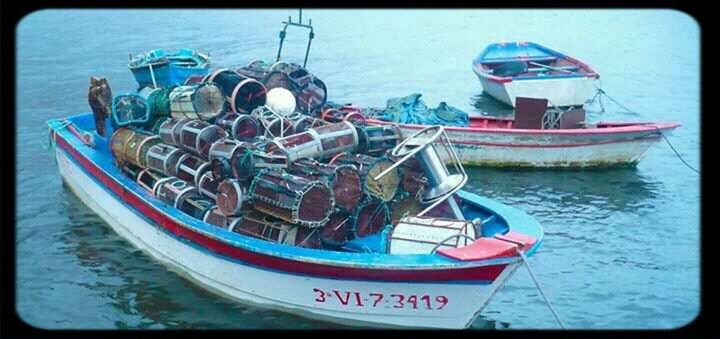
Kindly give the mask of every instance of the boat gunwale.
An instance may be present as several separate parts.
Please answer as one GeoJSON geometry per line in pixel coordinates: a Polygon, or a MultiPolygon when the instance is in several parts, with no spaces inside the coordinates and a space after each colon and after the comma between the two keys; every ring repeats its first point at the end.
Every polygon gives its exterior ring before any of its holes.
{"type": "MultiPolygon", "coordinates": [[[[664,131],[682,126],[678,123],[668,122],[644,122],[624,123],[606,122],[600,121],[595,125],[610,125],[610,127],[576,128],[577,129],[534,129],[500,128],[468,127],[448,126],[444,126],[445,130],[449,132],[460,132],[482,134],[482,133],[527,135],[550,136],[554,135],[565,136],[588,135],[619,135],[632,133],[664,131]]],[[[368,123],[381,124],[394,124],[401,128],[416,129],[421,129],[427,127],[427,125],[399,123],[370,118],[367,118],[368,123]]]]}
{"type": "Polygon", "coordinates": [[[506,42],[504,43],[493,43],[487,46],[472,62],[474,73],[491,81],[503,83],[514,81],[554,80],[559,79],[588,78],[600,78],[599,73],[593,68],[584,62],[560,52],[554,50],[542,45],[532,42],[506,42]],[[585,70],[588,73],[564,74],[558,74],[539,76],[501,76],[493,75],[485,65],[491,63],[504,63],[516,60],[508,59],[500,61],[488,62],[483,62],[483,56],[490,52],[490,49],[494,47],[513,43],[519,45],[523,44],[534,47],[548,54],[565,60],[585,70]]]}

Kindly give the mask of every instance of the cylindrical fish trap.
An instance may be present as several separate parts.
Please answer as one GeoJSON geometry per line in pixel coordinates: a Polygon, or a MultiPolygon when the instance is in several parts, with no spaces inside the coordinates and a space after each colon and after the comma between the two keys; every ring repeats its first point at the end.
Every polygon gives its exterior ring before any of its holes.
{"type": "Polygon", "coordinates": [[[323,126],[328,124],[328,122],[308,115],[298,113],[287,117],[292,121],[293,126],[292,130],[292,134],[296,134],[304,132],[312,128],[323,126]]]}
{"type": "Polygon", "coordinates": [[[326,222],[334,206],[334,198],[331,190],[322,181],[310,180],[290,174],[280,170],[265,169],[255,176],[252,182],[248,193],[255,209],[285,221],[299,224],[309,227],[320,227],[326,222]]]}
{"type": "Polygon", "coordinates": [[[204,159],[208,159],[209,155],[209,150],[212,144],[219,140],[227,137],[226,133],[222,128],[200,120],[192,120],[180,127],[180,146],[204,159]]]}
{"type": "Polygon", "coordinates": [[[388,174],[377,180],[373,178],[394,164],[385,157],[375,157],[363,154],[357,154],[343,153],[329,160],[329,163],[334,165],[347,164],[355,166],[360,174],[363,185],[364,192],[371,196],[378,198],[386,202],[392,200],[396,193],[400,182],[400,178],[399,171],[395,168],[388,174]]]}
{"type": "Polygon", "coordinates": [[[233,138],[240,141],[249,141],[254,139],[260,134],[262,130],[260,122],[254,117],[250,115],[233,112],[229,112],[223,115],[222,115],[216,119],[215,124],[222,128],[233,138]]]}
{"type": "Polygon", "coordinates": [[[199,180],[198,185],[198,189],[200,193],[214,200],[217,198],[217,192],[218,186],[221,181],[215,175],[209,171],[203,173],[199,180]]]}
{"type": "Polygon", "coordinates": [[[381,200],[368,197],[359,204],[353,216],[353,233],[354,237],[359,238],[371,235],[381,231],[390,220],[390,214],[387,204],[381,200]]]}
{"type": "Polygon", "coordinates": [[[319,234],[318,229],[311,229],[293,224],[288,224],[284,222],[272,219],[271,217],[257,211],[252,210],[239,217],[229,220],[228,229],[233,232],[252,237],[275,243],[308,248],[319,248],[321,245],[319,239],[319,234]]]}
{"type": "Polygon", "coordinates": [[[173,179],[172,177],[168,177],[163,175],[148,168],[141,171],[136,178],[136,182],[142,187],[154,196],[158,195],[157,194],[157,188],[165,182],[173,179]]]}
{"type": "Polygon", "coordinates": [[[145,87],[139,91],[139,95],[145,98],[148,108],[150,118],[163,116],[164,117],[170,116],[171,108],[169,96],[175,87],[154,88],[152,87],[145,87]]]}
{"type": "Polygon", "coordinates": [[[186,78],[185,83],[184,81],[183,86],[188,86],[200,84],[206,81],[204,80],[210,75],[208,74],[196,74],[190,76],[186,78]]]}
{"type": "Polygon", "coordinates": [[[183,180],[175,177],[170,180],[164,182],[157,188],[156,197],[167,204],[175,208],[179,207],[182,200],[187,197],[193,195],[197,195],[197,189],[183,180]]]}
{"type": "Polygon", "coordinates": [[[186,196],[179,204],[178,209],[187,214],[199,220],[203,220],[205,215],[214,207],[214,201],[196,193],[195,194],[186,196]]]}
{"type": "Polygon", "coordinates": [[[402,135],[400,129],[394,125],[388,125],[376,126],[366,125],[364,126],[356,126],[360,140],[357,152],[374,156],[381,156],[385,154],[387,150],[394,148],[402,139],[402,135]]]}
{"type": "MultiPolygon", "coordinates": [[[[425,175],[418,158],[411,158],[399,166],[401,173],[401,189],[415,197],[427,187],[429,181],[425,175]]],[[[397,161],[394,157],[390,157],[393,161],[397,161]]]]}
{"type": "Polygon", "coordinates": [[[205,222],[222,228],[227,230],[228,224],[228,217],[221,213],[218,207],[214,206],[204,215],[203,220],[205,222]]]}
{"type": "Polygon", "coordinates": [[[210,170],[210,163],[205,161],[199,157],[193,156],[189,156],[180,161],[177,168],[177,173],[174,175],[181,179],[191,183],[194,185],[199,185],[199,182],[202,175],[210,170]]]}
{"type": "Polygon", "coordinates": [[[124,160],[140,167],[146,167],[145,156],[149,148],[152,146],[161,143],[160,138],[155,135],[148,133],[139,131],[135,131],[135,133],[129,138],[125,144],[124,154],[123,156],[124,160]]]}
{"type": "Polygon", "coordinates": [[[144,125],[144,128],[149,131],[153,134],[159,135],[160,127],[161,126],[169,120],[173,120],[169,117],[164,116],[161,116],[157,117],[153,117],[148,123],[144,125]]]}
{"type": "Polygon", "coordinates": [[[297,107],[302,113],[309,114],[321,108],[327,102],[327,88],[323,81],[313,75],[300,65],[295,63],[277,62],[271,66],[263,81],[268,90],[277,87],[282,87],[288,89],[295,95],[297,102],[297,107]]]}
{"type": "Polygon", "coordinates": [[[394,225],[398,223],[400,219],[410,216],[415,216],[423,210],[424,206],[420,203],[415,195],[406,195],[406,196],[390,203],[389,207],[390,211],[390,223],[394,225]]]}
{"type": "Polygon", "coordinates": [[[331,215],[328,222],[320,229],[320,239],[324,247],[335,248],[341,247],[352,236],[353,218],[346,212],[340,211],[331,215]]]}
{"type": "Polygon", "coordinates": [[[240,213],[243,206],[243,202],[248,199],[245,188],[240,183],[238,179],[225,179],[219,183],[217,187],[216,200],[217,205],[220,210],[220,212],[227,216],[235,216],[240,213]]]}
{"type": "Polygon", "coordinates": [[[280,114],[275,112],[268,107],[264,105],[253,110],[251,114],[259,123],[259,129],[258,134],[270,139],[278,137],[283,137],[291,134],[293,129],[293,122],[286,117],[280,114]]]}
{"type": "Polygon", "coordinates": [[[142,170],[142,168],[130,163],[126,163],[120,167],[121,172],[122,172],[129,177],[135,179],[139,174],[142,170]]]}
{"type": "Polygon", "coordinates": [[[343,152],[352,151],[356,148],[359,142],[359,138],[355,128],[351,123],[345,122],[325,125],[316,128],[312,128],[305,132],[269,141],[266,147],[268,153],[279,153],[287,156],[289,163],[304,158],[325,159],[343,152]]]}
{"type": "Polygon", "coordinates": [[[189,86],[180,86],[173,89],[169,96],[171,116],[176,119],[197,119],[207,121],[214,119],[222,114],[225,110],[225,99],[221,90],[218,86],[211,82],[189,86]]]}
{"type": "Polygon", "coordinates": [[[150,118],[150,109],[148,104],[144,97],[140,95],[132,93],[126,93],[114,96],[111,107],[112,114],[111,118],[114,122],[116,126],[122,127],[131,125],[132,124],[144,124],[148,122],[150,118]]]}
{"type": "Polygon", "coordinates": [[[265,62],[261,60],[254,60],[247,65],[234,70],[237,73],[246,77],[252,78],[259,81],[267,76],[269,69],[272,65],[265,62]]]}
{"type": "Polygon", "coordinates": [[[210,161],[213,175],[218,178],[224,178],[232,176],[232,160],[235,153],[243,149],[243,143],[230,138],[223,138],[212,144],[208,153],[208,158],[210,161]]]}
{"type": "Polygon", "coordinates": [[[248,113],[257,107],[265,104],[266,100],[266,94],[267,90],[262,83],[254,79],[248,78],[228,69],[219,69],[209,75],[205,80],[214,82],[220,87],[227,100],[230,104],[231,111],[241,113],[248,113]]]}
{"type": "Polygon", "coordinates": [[[347,121],[357,125],[367,125],[367,119],[364,115],[359,112],[355,111],[346,111],[335,108],[329,107],[321,110],[319,116],[321,120],[326,121],[332,123],[337,123],[347,121]]]}
{"type": "Polygon", "coordinates": [[[111,152],[114,158],[116,165],[121,166],[127,162],[125,158],[125,150],[127,142],[135,135],[135,131],[129,128],[117,128],[111,136],[110,145],[111,152]]]}
{"type": "Polygon", "coordinates": [[[363,198],[362,185],[360,175],[353,165],[336,165],[324,164],[311,159],[301,159],[293,163],[289,166],[287,171],[291,174],[303,177],[310,180],[320,180],[325,181],[332,190],[336,206],[344,209],[348,211],[356,209],[357,203],[363,198]]]}
{"type": "MultiPolygon", "coordinates": [[[[163,143],[171,145],[176,145],[179,140],[175,140],[174,134],[173,132],[175,128],[180,122],[180,120],[176,120],[171,118],[167,119],[160,123],[157,133],[163,142],[163,143]]],[[[186,122],[191,120],[185,120],[186,122]]]]}
{"type": "Polygon", "coordinates": [[[150,147],[147,152],[145,162],[147,167],[160,173],[170,176],[177,176],[178,167],[181,161],[190,156],[190,155],[177,147],[165,144],[157,144],[150,147]]]}
{"type": "Polygon", "coordinates": [[[188,119],[178,120],[170,118],[166,120],[161,123],[158,129],[158,134],[164,143],[177,146],[182,146],[181,137],[181,131],[183,126],[197,120],[192,120],[188,119]]]}
{"type": "Polygon", "coordinates": [[[228,165],[231,172],[233,177],[244,182],[251,180],[254,175],[257,174],[255,164],[256,152],[260,152],[256,145],[248,142],[241,142],[239,148],[233,151],[233,154],[228,164],[220,160],[214,160],[213,166],[213,173],[219,177],[223,177],[227,176],[228,165]]]}

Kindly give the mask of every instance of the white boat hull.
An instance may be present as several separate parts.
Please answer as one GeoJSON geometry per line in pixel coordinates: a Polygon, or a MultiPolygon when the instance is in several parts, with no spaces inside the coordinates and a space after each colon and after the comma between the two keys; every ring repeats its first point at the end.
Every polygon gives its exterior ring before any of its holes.
{"type": "Polygon", "coordinates": [[[280,272],[242,264],[238,261],[223,257],[178,239],[150,222],[138,212],[116,198],[90,175],[64,151],[57,146],[56,156],[62,178],[73,192],[90,208],[109,224],[111,228],[138,248],[199,285],[218,294],[243,302],[346,325],[364,325],[388,327],[467,328],[501,285],[511,276],[518,266],[518,262],[510,263],[494,281],[488,284],[440,283],[409,283],[342,280],[280,272]],[[441,303],[443,296],[447,302],[441,303]]]}
{"type": "MultiPolygon", "coordinates": [[[[637,125],[639,126],[619,127],[612,133],[610,128],[598,128],[598,133],[591,130],[529,130],[466,128],[462,127],[446,127],[445,129],[461,162],[466,165],[501,167],[589,167],[634,166],[641,160],[651,146],[661,138],[658,130],[669,130],[678,125],[637,125]],[[607,129],[606,133],[600,132],[607,129]]],[[[405,138],[428,126],[407,124],[397,124],[405,138]]],[[[388,122],[371,119],[370,123],[378,125],[393,124],[388,122]]],[[[443,153],[444,160],[449,161],[447,155],[443,153]]]]}
{"type": "MultiPolygon", "coordinates": [[[[646,153],[649,148],[657,140],[640,140],[622,141],[579,146],[571,145],[556,147],[530,147],[502,145],[501,146],[487,145],[487,138],[469,135],[474,133],[452,132],[448,134],[462,163],[467,165],[509,167],[598,167],[622,165],[633,165],[638,163],[646,153]],[[472,143],[476,139],[482,139],[477,143],[472,143]]],[[[404,129],[402,133],[412,133],[412,130],[404,129]]]]}
{"type": "Polygon", "coordinates": [[[582,106],[585,102],[589,100],[595,91],[594,82],[597,79],[589,77],[561,78],[530,80],[514,80],[507,82],[500,82],[490,79],[482,74],[477,74],[484,91],[494,98],[514,108],[517,97],[540,98],[544,98],[548,99],[548,106],[555,106],[559,107],[572,106],[582,106]]]}

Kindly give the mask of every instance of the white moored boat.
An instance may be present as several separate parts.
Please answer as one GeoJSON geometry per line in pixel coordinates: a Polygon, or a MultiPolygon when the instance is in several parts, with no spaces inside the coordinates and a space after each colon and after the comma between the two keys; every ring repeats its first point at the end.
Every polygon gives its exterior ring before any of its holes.
{"type": "Polygon", "coordinates": [[[582,106],[593,94],[596,90],[594,83],[599,77],[598,73],[585,63],[535,43],[527,42],[491,43],[478,57],[473,60],[472,69],[479,79],[485,92],[494,98],[510,106],[515,107],[516,97],[539,98],[548,99],[548,105],[557,107],[576,106],[582,106]]]}

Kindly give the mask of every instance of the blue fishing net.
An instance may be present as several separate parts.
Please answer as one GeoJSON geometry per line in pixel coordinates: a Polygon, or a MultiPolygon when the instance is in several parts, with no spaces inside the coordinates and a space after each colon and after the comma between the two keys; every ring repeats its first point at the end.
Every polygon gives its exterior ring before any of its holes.
{"type": "Polygon", "coordinates": [[[469,125],[469,117],[467,113],[449,105],[445,102],[441,102],[436,108],[429,108],[421,99],[422,94],[414,93],[404,97],[387,99],[386,109],[380,111],[374,110],[368,113],[374,118],[386,121],[411,124],[456,126],[465,127],[469,125]]]}

